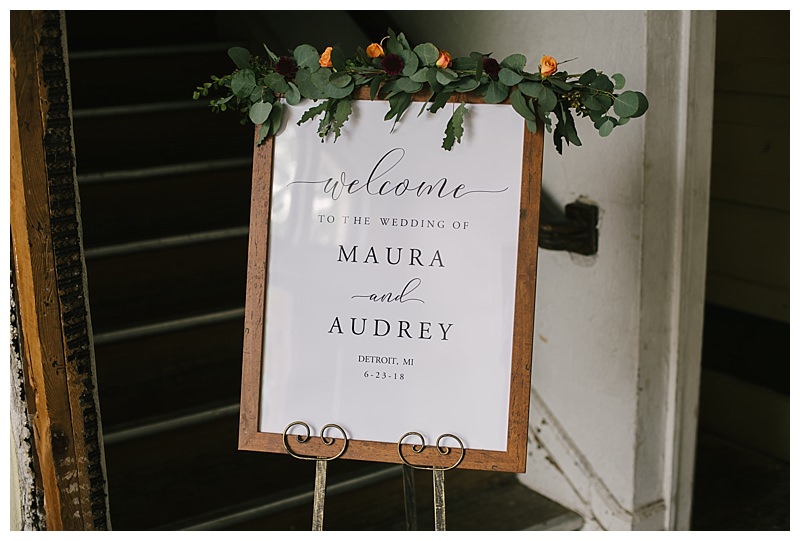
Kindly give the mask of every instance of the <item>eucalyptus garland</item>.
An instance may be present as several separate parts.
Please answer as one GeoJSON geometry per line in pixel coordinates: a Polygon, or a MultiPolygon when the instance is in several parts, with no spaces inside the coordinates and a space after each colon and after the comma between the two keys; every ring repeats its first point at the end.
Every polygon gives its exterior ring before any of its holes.
{"type": "MultiPolygon", "coordinates": [[[[259,127],[259,144],[279,130],[285,106],[298,106],[304,98],[320,102],[304,112],[298,125],[320,116],[318,134],[323,140],[331,134],[336,140],[351,113],[353,96],[362,88],[369,88],[369,99],[387,99],[389,108],[384,120],[399,121],[412,104],[412,96],[420,92],[427,97],[417,114],[439,112],[454,94],[474,93],[490,104],[508,102],[525,121],[527,128],[535,134],[538,120],[552,133],[556,150],[562,153],[562,143],[581,146],[573,116],[588,117],[601,136],[608,136],[616,127],[644,114],[649,106],[645,95],[637,91],[621,91],[626,82],[622,74],[607,75],[592,68],[578,75],[558,70],[558,62],[552,57],[544,55],[535,71],[524,71],[528,60],[523,54],[512,54],[499,61],[490,54],[474,52],[465,57],[456,57],[430,43],[424,43],[411,47],[403,33],[397,34],[389,29],[387,38],[358,50],[356,56],[347,58],[339,47],[328,47],[321,53],[308,43],[297,47],[289,55],[277,56],[265,44],[266,58],[261,58],[239,46],[227,50],[237,69],[233,73],[220,77],[212,76],[211,81],[198,86],[192,97],[196,100],[215,91],[225,91],[225,96],[209,100],[213,112],[236,110],[243,113],[242,123],[252,122],[259,127]]],[[[463,135],[463,119],[467,110],[463,101],[454,109],[446,128],[442,147],[449,151],[463,135]]]]}

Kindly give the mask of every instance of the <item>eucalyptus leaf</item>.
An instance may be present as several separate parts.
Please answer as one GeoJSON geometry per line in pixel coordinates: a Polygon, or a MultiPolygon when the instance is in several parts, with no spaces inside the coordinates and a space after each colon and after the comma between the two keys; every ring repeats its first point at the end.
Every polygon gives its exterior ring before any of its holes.
{"type": "Polygon", "coordinates": [[[507,86],[513,86],[523,81],[523,76],[516,72],[511,69],[503,67],[499,72],[498,77],[501,82],[507,86]]]}
{"type": "Polygon", "coordinates": [[[412,75],[410,77],[412,81],[422,83],[427,82],[428,71],[434,68],[422,67],[412,75]]]}
{"type": "Polygon", "coordinates": [[[376,76],[373,79],[370,85],[370,100],[374,100],[377,96],[380,88],[381,80],[380,78],[376,76]]]}
{"type": "Polygon", "coordinates": [[[605,119],[600,124],[598,128],[599,135],[602,137],[606,137],[611,134],[611,133],[614,128],[614,122],[608,117],[604,117],[605,119]]]}
{"type": "Polygon", "coordinates": [[[275,92],[280,94],[287,92],[289,88],[287,83],[283,76],[275,72],[271,72],[264,77],[264,81],[267,86],[275,92]]]}
{"type": "Polygon", "coordinates": [[[285,99],[288,104],[293,106],[298,105],[301,100],[301,94],[297,86],[291,82],[287,82],[289,89],[285,94],[285,99]]]}
{"type": "Polygon", "coordinates": [[[621,117],[633,117],[639,109],[640,105],[639,93],[632,91],[626,91],[616,97],[613,108],[615,113],[621,117]]]}
{"type": "Polygon", "coordinates": [[[329,82],[325,89],[325,95],[330,98],[337,99],[341,99],[351,95],[354,88],[354,84],[352,80],[344,87],[340,88],[336,86],[329,82]]]}
{"type": "Polygon", "coordinates": [[[623,125],[627,124],[630,120],[630,117],[623,117],[619,119],[618,118],[617,125],[623,125]]]}
{"type": "Polygon", "coordinates": [[[238,71],[232,76],[231,83],[231,90],[236,97],[242,99],[247,98],[256,86],[255,75],[252,69],[246,68],[238,71]]]}
{"type": "Polygon", "coordinates": [[[475,62],[475,80],[480,82],[483,72],[483,63],[484,55],[480,53],[476,52],[471,52],[470,56],[475,62]]]}
{"type": "Polygon", "coordinates": [[[459,92],[470,92],[478,88],[480,82],[471,77],[470,78],[464,79],[457,84],[454,89],[459,92]]]}
{"type": "Polygon", "coordinates": [[[535,121],[536,117],[534,112],[529,108],[524,97],[517,87],[511,91],[510,98],[511,105],[518,114],[527,120],[535,121]]]}
{"type": "Polygon", "coordinates": [[[589,69],[581,75],[579,79],[578,78],[578,83],[582,85],[588,85],[597,78],[597,72],[593,69],[589,69]]]}
{"type": "Polygon", "coordinates": [[[417,71],[419,64],[419,60],[417,56],[413,51],[404,49],[399,53],[404,62],[404,66],[402,71],[402,75],[407,76],[414,75],[417,71]]]}
{"type": "Polygon", "coordinates": [[[625,86],[626,82],[625,76],[619,73],[616,73],[611,76],[614,82],[614,88],[615,90],[619,90],[623,88],[625,86]]]}
{"type": "Polygon", "coordinates": [[[538,82],[528,81],[524,81],[518,84],[519,90],[525,95],[533,97],[538,98],[544,90],[544,88],[542,84],[538,82]]]}
{"type": "Polygon", "coordinates": [[[554,110],[558,102],[558,99],[555,93],[551,90],[549,88],[543,87],[543,90],[540,96],[536,97],[540,106],[544,112],[550,112],[554,110]]]}
{"type": "Polygon", "coordinates": [[[507,56],[500,64],[501,66],[516,71],[523,71],[528,59],[524,55],[517,53],[507,56]]]}
{"type": "Polygon", "coordinates": [[[528,130],[532,133],[536,133],[538,128],[537,127],[537,122],[534,120],[529,120],[525,119],[525,124],[528,130]]]}
{"type": "Polygon", "coordinates": [[[572,90],[572,85],[559,78],[555,77],[548,77],[546,80],[553,86],[563,91],[568,92],[572,90]]]}
{"type": "Polygon", "coordinates": [[[598,100],[596,96],[591,94],[581,95],[581,102],[589,109],[595,111],[601,111],[605,112],[608,108],[604,108],[602,103],[598,100]]]}
{"type": "Polygon", "coordinates": [[[424,43],[416,46],[413,50],[419,58],[423,65],[428,66],[433,66],[439,57],[439,51],[437,47],[430,43],[424,43]]]}
{"type": "Polygon", "coordinates": [[[227,50],[228,55],[234,63],[239,69],[250,68],[251,66],[250,60],[251,56],[250,51],[242,47],[232,47],[227,50]]]}
{"type": "Polygon", "coordinates": [[[458,77],[452,77],[443,70],[439,69],[435,69],[436,75],[436,79],[441,85],[445,86],[454,81],[458,77]]]}
{"type": "Polygon", "coordinates": [[[299,68],[307,68],[313,71],[315,71],[320,68],[319,63],[319,59],[320,57],[318,52],[312,45],[304,44],[295,48],[293,52],[293,56],[299,68]]]}
{"type": "Polygon", "coordinates": [[[439,70],[435,68],[429,68],[426,73],[427,81],[430,87],[433,92],[438,92],[442,90],[444,86],[437,79],[437,73],[439,70]]]}
{"type": "Polygon", "coordinates": [[[267,124],[262,124],[259,129],[258,141],[257,144],[260,145],[265,141],[269,134],[270,129],[269,131],[270,126],[267,124]]]}
{"type": "Polygon", "coordinates": [[[601,73],[595,79],[589,86],[598,90],[606,92],[612,92],[614,89],[614,84],[606,75],[601,73]]]}
{"type": "Polygon", "coordinates": [[[500,103],[504,101],[508,96],[509,88],[500,81],[491,81],[488,86],[486,93],[484,96],[484,101],[491,104],[500,103]]]}
{"type": "Polygon", "coordinates": [[[300,69],[295,78],[295,82],[302,96],[306,98],[315,100],[322,97],[321,92],[314,84],[312,78],[312,73],[306,69],[300,69]]]}
{"type": "Polygon", "coordinates": [[[385,40],[386,52],[394,54],[399,54],[403,51],[403,46],[401,42],[397,38],[393,31],[390,30],[388,39],[385,40]]]}
{"type": "Polygon", "coordinates": [[[283,113],[283,106],[280,102],[276,102],[273,107],[271,112],[269,116],[270,126],[270,133],[273,135],[277,134],[280,129],[283,113]]]}
{"type": "Polygon", "coordinates": [[[416,82],[411,79],[407,77],[402,77],[397,80],[397,87],[404,92],[413,94],[417,92],[423,88],[423,83],[416,82]]]}
{"type": "Polygon", "coordinates": [[[348,74],[343,72],[337,72],[330,75],[329,83],[338,88],[343,88],[347,86],[352,81],[352,77],[348,74]]]}
{"type": "Polygon", "coordinates": [[[638,96],[639,100],[639,106],[635,114],[631,115],[631,118],[636,118],[641,116],[647,111],[649,107],[649,103],[646,97],[643,93],[637,91],[633,92],[638,96]]]}
{"type": "Polygon", "coordinates": [[[264,102],[259,102],[251,104],[249,111],[249,118],[255,125],[262,124],[266,121],[273,107],[272,103],[264,102]]]}
{"type": "Polygon", "coordinates": [[[346,58],[340,47],[334,46],[332,49],[330,58],[333,68],[337,71],[341,71],[345,70],[346,66],[346,58]]]}
{"type": "Polygon", "coordinates": [[[452,59],[450,67],[455,70],[459,70],[462,71],[475,69],[476,63],[475,59],[471,57],[457,57],[452,59]]]}
{"type": "Polygon", "coordinates": [[[319,91],[323,97],[329,97],[326,91],[329,84],[329,80],[332,72],[329,68],[322,68],[312,73],[311,80],[314,85],[319,91]]]}

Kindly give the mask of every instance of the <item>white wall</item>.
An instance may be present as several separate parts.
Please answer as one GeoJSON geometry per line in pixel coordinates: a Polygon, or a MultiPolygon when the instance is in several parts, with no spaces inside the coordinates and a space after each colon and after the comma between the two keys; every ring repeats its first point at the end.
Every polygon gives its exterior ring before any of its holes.
{"type": "Polygon", "coordinates": [[[628,78],[626,87],[647,93],[651,111],[602,139],[587,120],[577,120],[583,147],[566,147],[562,157],[555,152],[551,138],[546,139],[543,177],[545,190],[563,205],[583,197],[601,208],[599,253],[591,258],[543,250],[539,253],[531,425],[528,472],[520,478],[538,491],[583,514],[589,529],[658,529],[687,527],[692,471],[696,404],[703,291],[713,71],[713,13],[623,11],[619,12],[394,12],[399,27],[414,41],[430,41],[458,56],[474,51],[491,52],[499,59],[512,52],[527,54],[529,70],[533,70],[544,53],[561,60],[578,58],[562,66],[575,74],[592,67],[610,74],[621,72],[628,78]]]}

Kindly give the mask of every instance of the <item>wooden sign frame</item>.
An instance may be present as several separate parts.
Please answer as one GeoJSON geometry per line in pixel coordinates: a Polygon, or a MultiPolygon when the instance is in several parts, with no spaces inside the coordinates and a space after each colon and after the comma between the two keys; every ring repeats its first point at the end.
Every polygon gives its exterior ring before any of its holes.
{"type": "MultiPolygon", "coordinates": [[[[459,468],[513,472],[524,472],[526,463],[531,373],[541,179],[543,148],[543,128],[540,123],[535,134],[524,128],[522,178],[519,217],[518,245],[507,443],[506,451],[490,451],[467,448],[459,468]]],[[[242,390],[238,449],[285,454],[282,434],[259,431],[259,419],[267,282],[269,259],[269,237],[272,184],[274,139],[270,138],[254,148],[243,357],[242,390]]],[[[401,464],[397,443],[351,440],[341,458],[401,464]]],[[[435,442],[425,442],[429,447],[414,456],[415,461],[428,466],[447,467],[453,464],[453,455],[442,455],[435,449],[435,442]]],[[[331,450],[316,433],[302,448],[304,454],[311,456],[330,456],[331,450]]],[[[484,103],[480,97],[470,94],[451,96],[450,102],[484,103]]],[[[425,101],[429,97],[421,93],[413,97],[414,101],[425,101]]],[[[366,88],[355,99],[370,99],[366,88]]],[[[406,440],[403,447],[408,449],[419,441],[406,440]]],[[[337,432],[326,436],[339,437],[337,432]]]]}

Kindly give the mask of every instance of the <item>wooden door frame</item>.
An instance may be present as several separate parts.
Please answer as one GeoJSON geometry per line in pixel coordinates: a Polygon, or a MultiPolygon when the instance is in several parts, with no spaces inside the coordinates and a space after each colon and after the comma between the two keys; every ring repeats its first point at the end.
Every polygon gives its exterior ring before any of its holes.
{"type": "Polygon", "coordinates": [[[33,472],[43,491],[45,522],[47,530],[104,530],[110,528],[105,467],[83,249],[75,165],[64,14],[58,11],[12,11],[10,17],[11,56],[10,217],[12,233],[12,264],[18,300],[20,347],[37,472],[33,472]]]}

